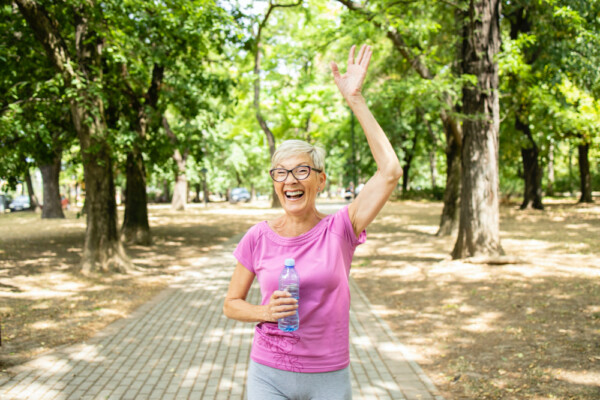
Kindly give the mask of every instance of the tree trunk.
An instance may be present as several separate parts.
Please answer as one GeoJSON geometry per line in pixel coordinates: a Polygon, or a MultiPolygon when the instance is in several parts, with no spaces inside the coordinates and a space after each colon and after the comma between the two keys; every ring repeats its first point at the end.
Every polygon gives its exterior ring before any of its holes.
{"type": "Polygon", "coordinates": [[[461,172],[460,147],[454,138],[452,134],[446,133],[447,140],[446,157],[446,185],[444,193],[444,204],[439,227],[436,236],[448,236],[454,234],[458,226],[459,206],[459,202],[461,190],[461,172]]]}
{"type": "MultiPolygon", "coordinates": [[[[188,188],[188,182],[186,174],[186,161],[188,153],[186,150],[182,155],[179,149],[175,148],[173,158],[176,163],[177,169],[175,183],[171,205],[172,210],[181,211],[185,210],[187,204],[188,188]]],[[[164,115],[162,121],[163,126],[167,135],[175,147],[178,144],[176,135],[172,131],[167,119],[164,115]]]]}
{"type": "Polygon", "coordinates": [[[591,180],[589,161],[588,152],[589,154],[589,143],[585,143],[578,146],[579,171],[580,171],[580,186],[581,194],[580,198],[579,203],[593,203],[591,180]]]}
{"type": "Polygon", "coordinates": [[[402,167],[403,174],[402,179],[402,193],[407,193],[408,190],[410,190],[409,185],[410,168],[411,166],[410,161],[406,161],[402,167]]]}
{"type": "Polygon", "coordinates": [[[199,182],[198,182],[194,184],[195,195],[193,201],[195,203],[200,203],[201,201],[200,197],[200,193],[202,189],[202,184],[199,182]]]}
{"type": "Polygon", "coordinates": [[[173,157],[177,165],[177,169],[176,178],[172,201],[171,206],[172,209],[178,211],[184,211],[186,207],[187,203],[188,187],[188,182],[186,174],[186,163],[187,153],[182,154],[177,148],[174,153],[173,157]]]}
{"type": "Polygon", "coordinates": [[[531,147],[527,148],[523,147],[521,151],[523,166],[524,187],[523,196],[523,201],[519,209],[525,209],[532,208],[542,210],[544,209],[542,202],[542,169],[539,164],[539,150],[537,144],[534,140],[528,124],[522,121],[521,115],[518,112],[515,117],[515,128],[523,133],[529,140],[531,147]]]}
{"type": "Polygon", "coordinates": [[[429,121],[425,117],[424,110],[418,107],[419,116],[421,121],[426,125],[431,141],[431,147],[428,154],[430,167],[431,185],[432,191],[435,191],[437,184],[437,159],[436,159],[438,145],[436,136],[433,130],[429,121]]]}
{"type": "Polygon", "coordinates": [[[163,192],[162,192],[160,197],[160,201],[164,203],[167,203],[171,201],[170,184],[169,180],[165,179],[163,182],[163,192]]]}
{"type": "Polygon", "coordinates": [[[97,86],[101,78],[102,51],[103,43],[88,26],[89,22],[85,15],[76,15],[75,40],[76,59],[69,54],[70,49],[65,43],[58,30],[59,25],[40,4],[32,0],[15,0],[22,14],[33,31],[36,38],[42,45],[50,61],[62,75],[66,84],[78,92],[70,99],[70,107],[74,127],[79,139],[84,170],[86,189],[86,202],[87,222],[81,269],[84,274],[94,271],[113,271],[126,272],[132,268],[131,262],[125,253],[117,232],[117,217],[111,153],[107,138],[107,131],[104,119],[104,109],[102,100],[89,86],[97,86]],[[85,82],[80,79],[82,75],[88,77],[85,82]]]}
{"type": "Polygon", "coordinates": [[[542,210],[544,209],[542,202],[542,188],[541,184],[542,178],[542,171],[538,161],[539,149],[535,146],[531,148],[522,148],[521,151],[523,165],[524,179],[524,184],[523,201],[519,209],[526,209],[530,208],[542,210]]]}
{"type": "Polygon", "coordinates": [[[462,162],[462,179],[459,230],[457,240],[451,256],[456,259],[477,256],[496,256],[503,252],[500,244],[499,225],[499,195],[498,150],[499,116],[498,76],[498,66],[496,58],[500,48],[500,16],[501,4],[500,0],[482,0],[477,2],[471,0],[463,25],[462,60],[462,73],[474,75],[477,79],[477,85],[463,87],[463,113],[465,117],[463,125],[462,162]]]}
{"type": "Polygon", "coordinates": [[[147,197],[146,186],[146,175],[143,157],[140,150],[136,146],[127,154],[126,167],[125,209],[123,222],[121,230],[121,239],[126,242],[142,245],[150,245],[152,241],[148,219],[147,197]]]}
{"type": "Polygon", "coordinates": [[[402,190],[404,194],[408,190],[410,190],[409,183],[410,185],[410,170],[414,157],[416,153],[416,146],[418,141],[418,137],[421,129],[416,129],[412,139],[411,148],[409,149],[403,149],[405,154],[405,162],[402,166],[403,173],[402,180],[402,190]]]}
{"type": "MultiPolygon", "coordinates": [[[[277,7],[293,7],[301,4],[301,0],[296,3],[284,5],[270,4],[268,9],[263,19],[259,25],[255,38],[255,44],[253,49],[254,53],[254,70],[253,70],[255,78],[253,83],[254,87],[254,95],[253,104],[257,120],[267,139],[271,159],[275,151],[275,139],[273,134],[262,115],[260,108],[260,77],[261,69],[260,65],[261,59],[261,38],[262,30],[266,24],[273,10],[277,7]]],[[[272,197],[271,208],[280,208],[281,204],[273,185],[272,190],[272,197]]]]}
{"type": "Polygon", "coordinates": [[[34,211],[40,206],[37,198],[34,191],[32,180],[29,169],[30,168],[26,167],[25,172],[25,180],[29,197],[30,199],[30,206],[29,210],[34,211]]]}
{"type": "Polygon", "coordinates": [[[205,205],[210,201],[209,194],[208,186],[207,181],[205,176],[202,182],[203,197],[203,201],[205,205]]]}
{"type": "Polygon", "coordinates": [[[42,219],[65,218],[62,208],[59,183],[59,179],[61,166],[62,151],[60,151],[55,154],[54,160],[49,164],[39,166],[42,175],[43,183],[43,198],[42,219]]]}
{"type": "MultiPolygon", "coordinates": [[[[146,135],[149,117],[146,112],[146,108],[155,109],[159,99],[159,95],[165,68],[158,64],[154,64],[150,86],[144,95],[144,102],[140,102],[138,97],[127,83],[125,93],[129,95],[137,110],[135,118],[136,131],[138,135],[137,139],[127,156],[126,167],[125,211],[123,224],[121,230],[121,237],[124,241],[142,245],[150,245],[152,241],[148,217],[147,193],[146,188],[146,171],[143,156],[140,147],[146,139],[146,135]]],[[[128,75],[125,64],[123,67],[124,81],[128,75]]]]}
{"type": "Polygon", "coordinates": [[[547,196],[554,196],[554,183],[555,179],[554,166],[554,143],[550,141],[548,152],[548,181],[546,191],[547,196]]]}

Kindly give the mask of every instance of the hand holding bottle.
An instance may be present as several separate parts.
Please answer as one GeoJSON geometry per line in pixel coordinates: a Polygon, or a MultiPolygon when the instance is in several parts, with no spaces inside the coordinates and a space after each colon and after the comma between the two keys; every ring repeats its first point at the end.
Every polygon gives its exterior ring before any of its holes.
{"type": "Polygon", "coordinates": [[[265,315],[264,320],[268,322],[276,322],[282,318],[294,315],[296,313],[298,306],[298,301],[291,294],[286,291],[277,290],[273,292],[269,300],[269,302],[265,307],[265,315]]]}

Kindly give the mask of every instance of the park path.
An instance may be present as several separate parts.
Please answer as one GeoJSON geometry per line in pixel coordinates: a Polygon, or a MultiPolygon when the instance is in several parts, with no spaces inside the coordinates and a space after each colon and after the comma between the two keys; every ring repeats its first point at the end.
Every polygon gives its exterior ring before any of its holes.
{"type": "MultiPolygon", "coordinates": [[[[237,240],[230,240],[208,258],[200,259],[196,268],[183,272],[172,285],[128,317],[115,322],[85,343],[61,348],[11,370],[10,377],[0,378],[0,400],[7,400],[162,399],[209,399],[240,400],[244,398],[246,373],[253,333],[253,325],[230,320],[222,315],[222,303],[235,262],[231,253],[237,240]]],[[[350,316],[351,369],[354,400],[389,399],[395,400],[406,399],[443,399],[407,350],[394,336],[387,324],[378,316],[352,278],[350,282],[352,300],[350,316]]],[[[260,303],[260,293],[255,284],[249,295],[249,302],[260,303]]]]}

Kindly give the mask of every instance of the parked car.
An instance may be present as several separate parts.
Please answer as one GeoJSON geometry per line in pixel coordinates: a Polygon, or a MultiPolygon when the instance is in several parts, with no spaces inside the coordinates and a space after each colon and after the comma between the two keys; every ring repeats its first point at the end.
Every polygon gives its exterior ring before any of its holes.
{"type": "Polygon", "coordinates": [[[0,213],[4,213],[9,207],[9,205],[12,201],[12,197],[10,195],[6,194],[0,194],[0,213]]]}
{"type": "Polygon", "coordinates": [[[9,204],[9,208],[11,212],[19,211],[28,210],[31,208],[29,196],[25,195],[22,195],[17,197],[9,204]]]}
{"type": "Polygon", "coordinates": [[[230,200],[229,198],[230,203],[246,202],[250,202],[251,196],[249,192],[246,188],[235,188],[231,190],[230,195],[230,200]]]}

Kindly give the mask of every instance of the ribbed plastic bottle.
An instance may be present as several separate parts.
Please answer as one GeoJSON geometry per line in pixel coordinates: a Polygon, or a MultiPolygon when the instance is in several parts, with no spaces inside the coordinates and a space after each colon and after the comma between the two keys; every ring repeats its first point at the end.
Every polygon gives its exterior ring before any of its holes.
{"type": "MultiPolygon", "coordinates": [[[[285,265],[279,277],[279,291],[286,291],[292,295],[297,300],[299,300],[299,291],[300,283],[298,275],[295,269],[295,259],[286,259],[284,265],[285,265]]],[[[297,310],[294,315],[279,319],[278,324],[279,329],[286,332],[291,332],[296,331],[299,327],[299,315],[297,310]]]]}

